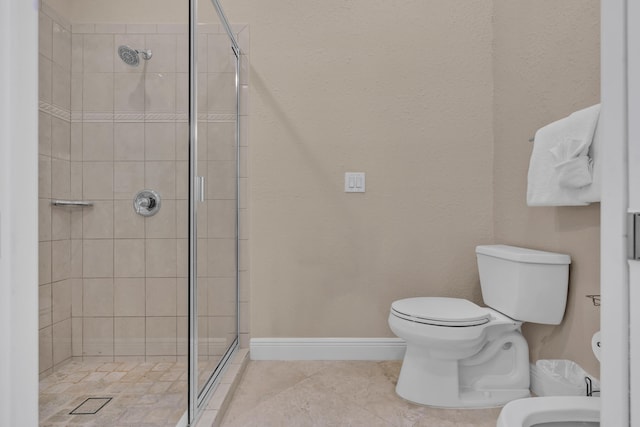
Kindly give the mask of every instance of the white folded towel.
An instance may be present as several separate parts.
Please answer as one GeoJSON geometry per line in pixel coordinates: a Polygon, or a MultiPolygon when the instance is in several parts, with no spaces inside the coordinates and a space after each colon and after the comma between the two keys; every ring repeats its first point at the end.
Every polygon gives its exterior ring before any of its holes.
{"type": "Polygon", "coordinates": [[[554,147],[549,150],[554,156],[557,162],[555,166],[558,176],[559,186],[567,188],[579,188],[591,184],[592,180],[591,169],[591,162],[588,155],[588,151],[592,138],[589,139],[589,144],[586,143],[585,139],[576,139],[566,137],[554,147]]]}
{"type": "Polygon", "coordinates": [[[601,127],[598,125],[595,130],[593,140],[589,149],[588,155],[591,160],[592,168],[592,183],[577,190],[578,191],[580,200],[589,203],[601,201],[601,185],[602,163],[601,158],[602,154],[601,127]]]}
{"type": "Polygon", "coordinates": [[[535,135],[534,146],[530,161],[528,179],[527,202],[528,206],[577,206],[586,205],[593,201],[593,193],[584,199],[589,187],[594,185],[593,162],[589,155],[600,111],[600,103],[591,107],[576,112],[565,118],[552,123],[538,130],[535,135]]]}

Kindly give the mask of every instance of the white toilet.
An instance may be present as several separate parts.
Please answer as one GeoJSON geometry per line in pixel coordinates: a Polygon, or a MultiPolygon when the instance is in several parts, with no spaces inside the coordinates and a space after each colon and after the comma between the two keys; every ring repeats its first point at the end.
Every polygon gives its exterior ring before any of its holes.
{"type": "Polygon", "coordinates": [[[476,250],[483,300],[489,307],[481,307],[465,299],[431,297],[403,299],[392,303],[389,319],[390,328],[399,337],[405,340],[407,347],[396,389],[399,396],[412,402],[429,406],[462,408],[499,406],[513,400],[529,396],[529,363],[528,346],[520,331],[521,324],[525,321],[546,324],[559,324],[563,317],[567,298],[569,255],[561,254],[502,245],[477,246],[476,250]]]}

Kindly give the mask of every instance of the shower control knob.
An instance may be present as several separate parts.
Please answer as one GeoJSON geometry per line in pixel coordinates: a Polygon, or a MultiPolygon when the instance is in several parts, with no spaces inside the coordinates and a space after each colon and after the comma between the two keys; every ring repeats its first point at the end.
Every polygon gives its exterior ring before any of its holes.
{"type": "Polygon", "coordinates": [[[146,189],[137,193],[133,201],[133,206],[136,213],[143,216],[150,216],[154,215],[158,212],[160,208],[160,204],[161,200],[159,194],[153,190],[146,189]]]}

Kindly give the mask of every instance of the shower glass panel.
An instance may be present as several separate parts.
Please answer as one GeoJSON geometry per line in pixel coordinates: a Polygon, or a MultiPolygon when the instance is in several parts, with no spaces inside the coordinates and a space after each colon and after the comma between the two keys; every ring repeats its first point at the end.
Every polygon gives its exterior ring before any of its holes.
{"type": "Polygon", "coordinates": [[[199,190],[202,200],[195,204],[197,231],[197,281],[196,285],[198,298],[197,312],[198,347],[197,370],[197,394],[201,400],[208,390],[214,373],[221,368],[221,364],[237,346],[238,338],[238,187],[238,58],[224,24],[216,13],[211,3],[201,1],[196,41],[198,50],[197,85],[198,144],[195,163],[197,182],[205,185],[199,190]]]}
{"type": "MultiPolygon", "coordinates": [[[[194,0],[164,0],[161,7],[149,9],[146,1],[133,0],[99,7],[87,0],[44,0],[40,1],[39,55],[39,319],[40,425],[108,425],[185,426],[196,417],[198,408],[237,343],[237,106],[235,57],[229,45],[223,51],[221,38],[227,37],[217,22],[195,27],[193,23],[194,0]],[[204,177],[204,202],[195,202],[195,173],[204,177]],[[201,42],[197,57],[191,53],[191,27],[201,42]]],[[[210,2],[205,6],[217,17],[210,2]]]]}

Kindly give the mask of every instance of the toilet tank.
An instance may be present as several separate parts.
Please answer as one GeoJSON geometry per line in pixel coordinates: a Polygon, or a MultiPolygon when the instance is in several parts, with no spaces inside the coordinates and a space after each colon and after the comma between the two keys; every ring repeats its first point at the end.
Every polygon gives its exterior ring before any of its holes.
{"type": "Polygon", "coordinates": [[[505,245],[485,245],[476,247],[477,260],[483,299],[486,305],[516,320],[545,324],[560,324],[564,314],[567,298],[569,265],[571,261],[570,255],[535,250],[505,245]]]}

